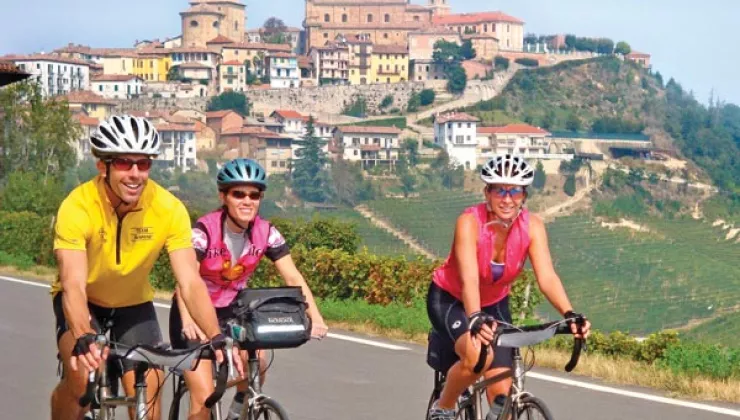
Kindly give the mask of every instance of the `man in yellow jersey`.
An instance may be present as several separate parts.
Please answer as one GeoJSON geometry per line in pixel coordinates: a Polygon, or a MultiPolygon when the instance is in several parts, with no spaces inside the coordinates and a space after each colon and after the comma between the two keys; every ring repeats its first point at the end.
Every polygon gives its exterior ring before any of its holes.
{"type": "MultiPolygon", "coordinates": [[[[148,179],[153,157],[159,154],[161,139],[152,124],[145,119],[126,116],[114,116],[100,124],[90,139],[92,153],[98,158],[99,175],[74,189],[60,206],[55,228],[54,247],[59,267],[59,276],[52,286],[53,304],[57,327],[57,344],[64,369],[61,381],[53,392],[51,400],[52,419],[80,419],[89,408],[79,407],[78,401],[85,391],[87,372],[98,367],[107,355],[107,350],[100,352],[94,342],[94,335],[104,324],[109,327],[115,341],[129,345],[142,344],[157,345],[163,341],[153,303],[153,291],[148,278],[154,263],[163,247],[168,251],[178,290],[198,326],[211,338],[219,360],[223,360],[223,338],[205,285],[199,275],[196,256],[191,244],[191,229],[189,217],[183,203],[159,185],[148,179]]],[[[147,375],[148,401],[152,401],[150,418],[159,419],[161,410],[157,390],[164,376],[162,370],[151,370],[147,375]]],[[[122,381],[127,395],[134,395],[134,363],[124,364],[122,381]]]]}

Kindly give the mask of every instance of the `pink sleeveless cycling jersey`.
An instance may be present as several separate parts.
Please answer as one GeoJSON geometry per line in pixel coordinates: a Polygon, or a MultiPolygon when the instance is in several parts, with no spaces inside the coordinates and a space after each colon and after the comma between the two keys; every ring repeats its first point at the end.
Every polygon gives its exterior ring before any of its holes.
{"type": "Polygon", "coordinates": [[[268,246],[271,224],[257,216],[252,223],[251,234],[245,244],[242,254],[232,267],[232,258],[228,249],[224,242],[222,231],[226,214],[220,209],[205,215],[198,220],[194,230],[193,242],[196,249],[204,250],[200,265],[200,274],[207,286],[212,301],[215,307],[224,307],[229,305],[237,295],[238,291],[246,287],[248,279],[257,267],[268,246]]]}
{"type": "MultiPolygon", "coordinates": [[[[494,282],[490,265],[493,254],[494,233],[485,226],[487,215],[486,203],[482,203],[468,208],[463,213],[472,213],[475,217],[478,224],[477,258],[478,264],[480,298],[482,307],[493,305],[506,297],[509,293],[513,282],[521,272],[527,257],[530,242],[529,231],[529,211],[524,207],[512,226],[507,239],[506,248],[505,266],[503,276],[494,282]]],[[[445,263],[434,271],[433,282],[457,299],[462,301],[462,282],[452,250],[445,263]]]]}

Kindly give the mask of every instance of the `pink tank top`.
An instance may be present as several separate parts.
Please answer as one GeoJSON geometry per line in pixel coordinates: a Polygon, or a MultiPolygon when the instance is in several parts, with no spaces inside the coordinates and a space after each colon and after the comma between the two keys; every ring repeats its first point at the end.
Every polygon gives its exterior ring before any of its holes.
{"type": "MultiPolygon", "coordinates": [[[[494,231],[485,227],[487,216],[486,204],[482,203],[465,209],[463,213],[473,213],[478,224],[477,258],[479,277],[479,290],[482,307],[493,305],[506,297],[510,292],[511,286],[522,270],[527,257],[530,242],[529,229],[529,211],[524,207],[510,229],[506,244],[506,254],[504,271],[502,277],[494,282],[490,264],[493,255],[494,231]]],[[[452,249],[444,264],[435,270],[433,276],[433,282],[456,298],[462,301],[462,282],[452,249]]]]}

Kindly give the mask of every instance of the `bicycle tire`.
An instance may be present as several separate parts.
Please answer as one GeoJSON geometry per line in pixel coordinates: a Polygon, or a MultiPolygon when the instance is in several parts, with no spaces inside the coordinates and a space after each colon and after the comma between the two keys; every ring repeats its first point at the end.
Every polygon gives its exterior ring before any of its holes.
{"type": "MultiPolygon", "coordinates": [[[[173,395],[168,416],[168,420],[181,420],[180,410],[182,406],[182,399],[188,391],[187,387],[183,384],[179,384],[176,388],[176,390],[173,395]]],[[[184,419],[187,419],[187,413],[185,413],[184,419]]],[[[189,395],[188,398],[188,403],[189,401],[189,395]]]]}
{"type": "Polygon", "coordinates": [[[542,400],[536,397],[530,396],[521,399],[517,405],[516,410],[516,414],[513,420],[553,420],[553,417],[548,408],[542,400]],[[536,413],[538,417],[533,417],[536,413]]]}
{"type": "Polygon", "coordinates": [[[276,401],[269,397],[265,397],[259,400],[259,410],[250,409],[248,415],[248,420],[288,420],[289,418],[287,413],[283,407],[276,401]]]}

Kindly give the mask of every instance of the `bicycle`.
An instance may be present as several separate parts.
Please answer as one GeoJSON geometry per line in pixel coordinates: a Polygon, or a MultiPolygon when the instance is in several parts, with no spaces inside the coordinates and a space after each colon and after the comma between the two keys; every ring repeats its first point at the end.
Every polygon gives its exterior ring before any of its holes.
{"type": "MultiPolygon", "coordinates": [[[[269,366],[263,372],[259,372],[259,358],[255,349],[247,349],[247,360],[249,376],[247,380],[249,385],[241,413],[239,418],[245,420],[288,420],[287,412],[277,401],[262,393],[262,389],[259,378],[260,374],[266,372],[269,366]]],[[[187,395],[188,390],[182,375],[178,375],[178,379],[175,383],[172,403],[170,407],[169,420],[181,420],[181,407],[187,403],[189,397],[187,395]]],[[[206,407],[211,409],[211,420],[224,420],[220,404],[206,407]]],[[[245,380],[239,378],[227,382],[225,388],[231,388],[245,380]]],[[[183,418],[187,418],[187,412],[185,412],[183,418]]]]}
{"type": "MultiPolygon", "coordinates": [[[[98,334],[95,342],[101,350],[106,346],[110,347],[108,358],[98,369],[89,373],[86,392],[78,401],[81,407],[92,406],[88,418],[106,420],[115,420],[115,409],[120,406],[135,407],[135,420],[148,420],[146,375],[149,369],[156,366],[169,367],[171,372],[195,369],[200,358],[214,358],[209,342],[192,349],[182,350],[172,350],[165,346],[136,345],[131,347],[108,339],[104,334],[98,334]],[[118,396],[118,382],[120,370],[115,369],[116,363],[122,359],[138,362],[135,372],[135,397],[118,396]]],[[[234,368],[231,359],[233,340],[227,337],[227,344],[224,350],[227,360],[219,367],[218,386],[205,403],[210,407],[215,405],[223,395],[227,378],[234,368]]]]}
{"type": "MultiPolygon", "coordinates": [[[[569,322],[576,322],[578,326],[583,325],[584,318],[573,318],[542,324],[518,327],[511,325],[503,326],[500,321],[496,331],[497,335],[496,344],[502,347],[512,347],[514,352],[513,379],[509,394],[504,401],[502,410],[495,420],[541,419],[552,420],[553,416],[544,402],[525,389],[526,374],[534,366],[534,356],[529,364],[526,364],[519,348],[532,346],[545,341],[557,334],[572,334],[569,322]]],[[[427,362],[434,370],[434,386],[427,409],[427,420],[429,410],[434,402],[439,398],[446,379],[446,373],[457,360],[457,356],[451,348],[445,353],[439,353],[448,347],[440,344],[443,339],[434,329],[429,336],[429,346],[427,362]]],[[[491,420],[484,409],[487,386],[503,378],[497,377],[481,379],[464,391],[458,400],[456,419],[463,420],[491,420]]],[[[586,339],[574,338],[574,345],[570,360],[565,367],[565,372],[570,372],[576,367],[586,339]]],[[[481,351],[481,359],[485,360],[485,352],[481,351]]]]}

